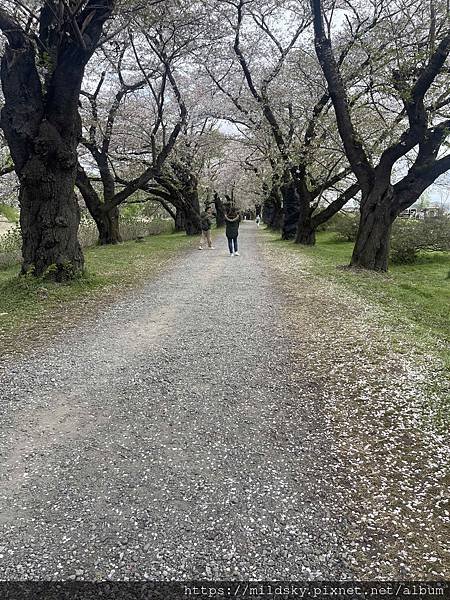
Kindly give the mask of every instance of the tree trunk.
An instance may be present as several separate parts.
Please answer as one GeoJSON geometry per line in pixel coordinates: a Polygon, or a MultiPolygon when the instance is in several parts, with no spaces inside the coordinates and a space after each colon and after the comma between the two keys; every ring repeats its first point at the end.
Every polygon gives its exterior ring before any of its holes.
{"type": "Polygon", "coordinates": [[[188,236],[192,236],[199,235],[201,231],[199,216],[192,211],[185,214],[185,223],[184,228],[188,236]]]}
{"type": "Polygon", "coordinates": [[[214,201],[216,216],[216,224],[218,228],[226,226],[225,225],[225,214],[224,205],[221,198],[220,197],[216,192],[214,195],[214,201]]]}
{"type": "Polygon", "coordinates": [[[197,188],[195,184],[195,187],[192,187],[184,191],[183,196],[185,204],[184,219],[185,217],[185,231],[188,236],[192,236],[200,234],[201,230],[200,211],[200,207],[197,188]]]}
{"type": "Polygon", "coordinates": [[[373,190],[366,199],[361,202],[361,214],[359,227],[356,241],[351,260],[351,266],[380,271],[387,271],[388,265],[390,239],[392,224],[395,218],[392,212],[394,190],[390,185],[388,189],[381,192],[373,190]]]}
{"type": "Polygon", "coordinates": [[[279,204],[275,204],[272,211],[272,215],[269,224],[270,229],[277,231],[281,230],[283,222],[283,217],[284,215],[282,206],[279,204]]]}
{"type": "Polygon", "coordinates": [[[120,213],[118,207],[103,203],[100,199],[99,195],[92,185],[86,173],[79,164],[77,170],[76,184],[82,196],[88,210],[96,224],[98,232],[98,244],[103,245],[116,244],[122,241],[120,234],[120,228],[119,221],[120,213]]]}
{"type": "Polygon", "coordinates": [[[310,246],[315,245],[316,241],[316,230],[312,223],[310,218],[298,223],[297,228],[295,239],[295,243],[298,244],[310,246]]]}
{"type": "Polygon", "coordinates": [[[263,221],[270,229],[277,230],[281,228],[283,220],[283,213],[281,193],[276,183],[273,183],[272,187],[269,195],[263,203],[262,212],[262,217],[263,221]]]}
{"type": "Polygon", "coordinates": [[[2,49],[0,72],[4,102],[0,117],[0,125],[6,138],[21,186],[20,193],[23,261],[22,270],[38,276],[45,274],[58,281],[70,279],[83,269],[83,254],[77,238],[80,214],[74,190],[77,166],[77,147],[81,134],[81,121],[78,111],[79,96],[85,68],[93,53],[100,38],[104,24],[111,14],[114,7],[113,0],[98,0],[86,3],[82,32],[83,44],[78,38],[71,18],[67,18],[65,2],[57,6],[52,2],[43,2],[37,17],[37,27],[32,19],[24,29],[0,7],[0,28],[8,40],[2,49]],[[42,70],[42,60],[45,56],[46,68],[42,70]]]}
{"type": "Polygon", "coordinates": [[[76,156],[76,144],[69,148],[63,144],[57,132],[50,124],[42,122],[34,142],[35,152],[31,154],[21,172],[21,185],[19,197],[21,209],[22,252],[23,256],[22,273],[32,272],[36,276],[46,275],[58,281],[68,280],[83,269],[83,255],[77,236],[80,218],[79,206],[74,192],[76,156]]]}
{"type": "Polygon", "coordinates": [[[184,227],[187,235],[192,236],[199,235],[201,231],[200,208],[198,196],[196,192],[191,191],[184,195],[185,202],[184,219],[184,227]]]}
{"type": "Polygon", "coordinates": [[[99,237],[98,241],[99,245],[114,245],[123,242],[120,233],[120,213],[118,207],[115,207],[107,211],[100,210],[100,215],[94,217],[97,227],[99,233],[99,237]]]}
{"type": "Polygon", "coordinates": [[[316,239],[316,228],[312,219],[312,210],[309,199],[298,194],[298,217],[295,236],[295,243],[305,245],[315,245],[316,239]]]}
{"type": "Polygon", "coordinates": [[[99,195],[92,185],[84,170],[79,165],[76,180],[76,184],[82,195],[89,212],[96,224],[98,233],[98,245],[114,245],[120,243],[122,240],[120,233],[120,212],[118,207],[101,201],[99,195]]]}
{"type": "Polygon", "coordinates": [[[175,226],[175,231],[178,232],[185,231],[185,213],[179,208],[176,209],[175,226]]]}
{"type": "Polygon", "coordinates": [[[283,212],[284,214],[282,230],[282,238],[285,240],[289,240],[295,238],[299,216],[299,198],[293,181],[292,180],[282,186],[281,191],[283,198],[283,212]]]}

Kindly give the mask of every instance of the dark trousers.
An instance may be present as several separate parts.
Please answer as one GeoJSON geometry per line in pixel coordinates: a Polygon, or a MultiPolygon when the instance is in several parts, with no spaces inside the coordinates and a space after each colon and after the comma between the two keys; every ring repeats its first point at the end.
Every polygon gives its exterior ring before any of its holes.
{"type": "Polygon", "coordinates": [[[237,236],[235,237],[228,237],[228,245],[230,253],[231,254],[238,251],[238,245],[237,236]]]}

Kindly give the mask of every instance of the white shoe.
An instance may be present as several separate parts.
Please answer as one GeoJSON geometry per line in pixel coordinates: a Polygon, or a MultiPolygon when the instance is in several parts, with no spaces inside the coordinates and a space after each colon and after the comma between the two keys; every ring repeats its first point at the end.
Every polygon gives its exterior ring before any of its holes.
{"type": "Polygon", "coordinates": [[[211,250],[215,250],[215,247],[211,246],[208,248],[211,250]]]}
{"type": "Polygon", "coordinates": [[[236,254],[232,253],[231,252],[230,257],[234,257],[235,255],[236,254]]]}
{"type": "Polygon", "coordinates": [[[235,256],[240,256],[239,252],[235,252],[235,256]]]}
{"type": "Polygon", "coordinates": [[[203,250],[203,247],[199,246],[198,250],[199,248],[199,250],[203,250]]]}

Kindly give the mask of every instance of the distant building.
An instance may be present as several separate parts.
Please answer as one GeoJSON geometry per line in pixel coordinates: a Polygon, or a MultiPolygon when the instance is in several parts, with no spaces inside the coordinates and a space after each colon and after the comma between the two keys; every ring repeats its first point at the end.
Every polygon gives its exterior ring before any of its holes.
{"type": "Polygon", "coordinates": [[[445,213],[442,207],[434,206],[419,208],[411,207],[405,210],[400,213],[399,217],[405,219],[414,219],[423,220],[423,219],[439,217],[445,213]]]}

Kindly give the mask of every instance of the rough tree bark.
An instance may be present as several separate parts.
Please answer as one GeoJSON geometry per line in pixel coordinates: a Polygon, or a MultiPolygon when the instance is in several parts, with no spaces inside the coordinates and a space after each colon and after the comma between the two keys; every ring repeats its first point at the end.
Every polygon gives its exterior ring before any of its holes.
{"type": "Polygon", "coordinates": [[[295,243],[303,245],[315,245],[316,241],[316,229],[313,224],[311,216],[310,211],[305,211],[303,206],[300,210],[301,215],[299,215],[295,237],[295,243]]]}
{"type": "Polygon", "coordinates": [[[263,222],[271,229],[277,231],[281,229],[283,220],[282,196],[281,193],[278,175],[275,172],[272,177],[272,182],[269,193],[263,203],[262,216],[263,222]]]}
{"type": "Polygon", "coordinates": [[[0,8],[0,27],[7,40],[1,63],[1,79],[5,102],[1,112],[0,123],[8,143],[20,185],[23,273],[31,272],[37,276],[45,274],[57,280],[69,279],[83,269],[83,256],[77,237],[79,222],[79,210],[74,190],[77,168],[76,150],[81,136],[81,124],[78,112],[79,95],[85,67],[99,41],[104,23],[112,12],[114,0],[88,0],[80,4],[75,14],[63,2],[43,2],[39,16],[39,31],[33,34],[23,29],[5,10],[0,8]],[[40,79],[37,65],[38,61],[46,63],[46,74],[44,83],[40,79]]]}
{"type": "Polygon", "coordinates": [[[99,245],[103,245],[116,244],[122,241],[120,233],[120,213],[118,207],[113,206],[107,210],[104,209],[104,204],[101,200],[99,195],[92,185],[90,180],[83,168],[78,164],[76,184],[81,194],[90,213],[96,224],[99,236],[98,241],[99,245]]]}
{"type": "Polygon", "coordinates": [[[301,216],[300,215],[295,242],[304,245],[314,245],[316,240],[316,233],[319,226],[326,222],[341,210],[360,190],[359,184],[355,183],[342,192],[334,201],[330,203],[324,208],[318,210],[319,201],[317,199],[315,203],[310,199],[300,205],[304,212],[301,216]]]}
{"type": "Polygon", "coordinates": [[[392,186],[389,186],[387,190],[381,194],[373,194],[365,197],[360,210],[360,223],[355,244],[352,255],[351,262],[351,266],[364,268],[372,270],[386,271],[388,268],[391,230],[394,221],[397,215],[393,211],[393,200],[395,195],[392,186]]]}
{"type": "Polygon", "coordinates": [[[184,204],[184,223],[185,231],[188,236],[193,236],[197,235],[201,232],[200,215],[200,205],[197,191],[196,193],[191,192],[183,194],[184,204]]]}
{"type": "Polygon", "coordinates": [[[178,232],[185,231],[185,215],[184,211],[183,211],[178,208],[176,208],[175,225],[175,231],[178,232]]]}
{"type": "Polygon", "coordinates": [[[123,241],[120,232],[120,213],[118,207],[112,207],[109,211],[101,212],[101,218],[95,221],[99,232],[99,245],[114,245],[123,241]]]}
{"type": "Polygon", "coordinates": [[[291,180],[281,186],[281,192],[283,199],[283,216],[282,235],[282,239],[287,240],[294,239],[296,235],[297,225],[299,221],[300,207],[300,200],[294,181],[291,180]]]}
{"type": "Polygon", "coordinates": [[[171,183],[167,178],[161,178],[157,179],[158,183],[164,186],[171,195],[175,204],[184,214],[184,227],[187,235],[192,236],[200,234],[201,230],[200,211],[200,205],[198,187],[198,177],[191,169],[189,159],[185,160],[174,160],[171,164],[172,170],[176,178],[176,182],[171,183]]]}

